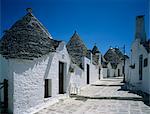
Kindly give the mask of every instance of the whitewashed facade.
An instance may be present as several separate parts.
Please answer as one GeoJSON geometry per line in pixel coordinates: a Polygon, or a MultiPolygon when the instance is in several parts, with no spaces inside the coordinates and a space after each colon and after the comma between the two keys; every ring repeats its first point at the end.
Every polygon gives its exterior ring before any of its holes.
{"type": "Polygon", "coordinates": [[[142,91],[150,94],[150,66],[149,62],[150,64],[149,59],[150,61],[149,57],[150,53],[149,55],[148,53],[144,46],[140,44],[140,41],[141,40],[137,39],[133,42],[132,46],[131,59],[130,63],[131,61],[131,65],[129,77],[125,77],[128,79],[129,83],[133,85],[138,90],[142,90],[142,91]],[[139,69],[140,71],[139,65],[140,67],[139,59],[141,55],[142,57],[142,74],[140,77],[139,69]],[[144,62],[147,58],[147,66],[144,66],[144,62]],[[133,66],[134,68],[131,67],[133,66]]]}
{"type": "MultiPolygon", "coordinates": [[[[0,50],[0,84],[4,79],[8,80],[8,113],[13,114],[22,114],[31,113],[40,108],[44,107],[47,103],[52,102],[52,98],[56,100],[54,101],[58,101],[58,98],[62,97],[69,96],[72,92],[78,94],[79,90],[83,87],[96,81],[100,79],[100,72],[101,62],[99,58],[101,58],[101,54],[96,52],[96,54],[92,59],[92,52],[90,59],[83,55],[80,62],[82,63],[82,68],[77,64],[73,63],[67,49],[66,44],[62,41],[53,40],[51,36],[45,28],[36,18],[32,13],[30,8],[28,10],[29,12],[20,20],[15,23],[10,29],[8,33],[4,35],[1,41],[0,50]],[[15,38],[11,36],[13,30],[15,38]],[[13,40],[10,43],[10,37],[13,40]],[[95,57],[100,57],[98,58],[93,59],[95,57]],[[21,34],[25,32],[27,34],[21,34]],[[73,71],[70,70],[73,69],[73,71]]],[[[0,102],[4,102],[4,93],[2,88],[0,91],[0,102]]]]}
{"type": "Polygon", "coordinates": [[[29,60],[9,59],[7,60],[4,58],[1,59],[1,63],[3,67],[1,73],[3,77],[1,80],[1,82],[4,78],[8,80],[8,94],[9,92],[8,98],[9,106],[8,104],[9,113],[17,114],[24,113],[34,107],[38,105],[42,104],[46,101],[48,101],[48,98],[44,98],[44,93],[45,79],[50,79],[51,82],[49,86],[49,98],[55,97],[59,95],[59,62],[63,62],[64,64],[64,86],[63,91],[68,93],[69,77],[70,79],[69,73],[70,59],[64,43],[65,42],[62,42],[57,49],[56,52],[47,54],[40,58],[35,59],[31,61],[29,60]]]}
{"type": "Polygon", "coordinates": [[[128,68],[129,70],[128,75],[126,77],[127,82],[134,87],[134,89],[143,91],[144,92],[148,94],[150,94],[150,55],[150,41],[149,41],[146,39],[144,23],[144,16],[137,16],[136,19],[136,34],[135,39],[132,44],[131,49],[130,67],[128,68]]]}

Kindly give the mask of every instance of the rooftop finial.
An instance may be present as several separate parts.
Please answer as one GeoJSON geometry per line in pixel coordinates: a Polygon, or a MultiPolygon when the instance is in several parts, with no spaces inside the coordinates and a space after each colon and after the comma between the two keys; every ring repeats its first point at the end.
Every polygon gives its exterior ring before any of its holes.
{"type": "Polygon", "coordinates": [[[112,49],[113,49],[111,45],[109,48],[112,49]]]}
{"type": "Polygon", "coordinates": [[[96,46],[96,43],[94,43],[94,46],[96,46]]]}
{"type": "Polygon", "coordinates": [[[74,33],[76,34],[77,33],[75,29],[74,33]]]}
{"type": "Polygon", "coordinates": [[[28,8],[25,10],[29,13],[32,13],[32,8],[28,8]]]}

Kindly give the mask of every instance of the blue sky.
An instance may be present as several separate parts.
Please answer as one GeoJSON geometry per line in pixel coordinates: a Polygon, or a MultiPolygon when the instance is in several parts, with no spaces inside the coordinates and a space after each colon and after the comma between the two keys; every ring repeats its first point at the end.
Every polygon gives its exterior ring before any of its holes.
{"type": "Polygon", "coordinates": [[[10,28],[14,22],[23,17],[26,13],[26,8],[30,7],[33,9],[33,13],[42,23],[48,30],[51,34],[54,39],[61,40],[68,42],[70,38],[74,32],[76,30],[89,49],[91,49],[95,43],[99,47],[100,51],[104,54],[110,46],[115,47],[122,47],[125,43],[127,53],[129,53],[131,44],[134,38],[135,32],[135,17],[138,15],[145,15],[146,27],[147,36],[150,38],[150,34],[148,28],[149,23],[148,14],[148,0],[1,0],[1,10],[0,19],[1,31],[0,35],[2,38],[2,32],[10,28]]]}

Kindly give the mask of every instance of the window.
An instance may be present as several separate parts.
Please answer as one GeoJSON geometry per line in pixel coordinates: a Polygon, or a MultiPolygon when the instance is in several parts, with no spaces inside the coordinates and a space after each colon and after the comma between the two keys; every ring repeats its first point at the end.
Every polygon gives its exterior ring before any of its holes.
{"type": "Polygon", "coordinates": [[[45,87],[44,98],[52,97],[51,96],[51,79],[45,79],[45,87]]]}
{"type": "Polygon", "coordinates": [[[144,67],[147,67],[148,65],[148,58],[145,58],[144,61],[144,67]]]}

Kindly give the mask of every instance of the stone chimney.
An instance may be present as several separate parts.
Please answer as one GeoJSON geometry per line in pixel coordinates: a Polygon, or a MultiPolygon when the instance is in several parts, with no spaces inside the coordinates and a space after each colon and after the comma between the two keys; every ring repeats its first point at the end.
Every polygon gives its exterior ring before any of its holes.
{"type": "Polygon", "coordinates": [[[146,35],[145,28],[144,15],[140,15],[142,16],[137,16],[136,19],[136,28],[135,39],[140,39],[141,43],[145,42],[146,40],[146,35]]]}

